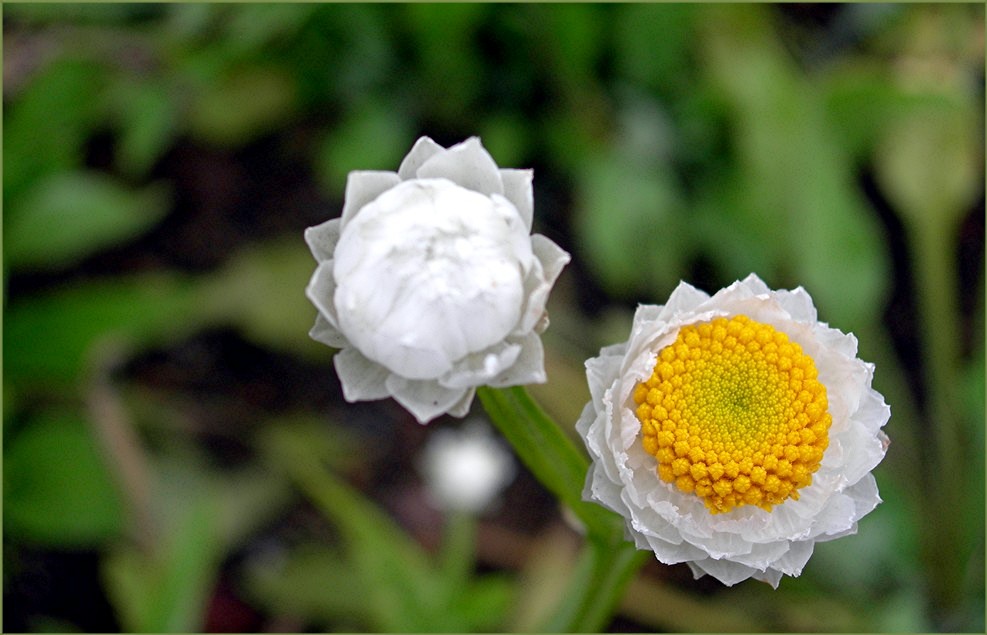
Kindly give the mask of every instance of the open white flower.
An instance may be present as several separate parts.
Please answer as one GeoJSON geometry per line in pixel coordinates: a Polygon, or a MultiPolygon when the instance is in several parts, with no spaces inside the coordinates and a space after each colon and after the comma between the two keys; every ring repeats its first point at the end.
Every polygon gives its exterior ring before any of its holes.
{"type": "Polygon", "coordinates": [[[478,420],[469,420],[458,430],[438,429],[429,440],[421,457],[419,467],[424,477],[429,497],[434,505],[441,509],[478,513],[491,504],[494,500],[513,480],[516,469],[510,453],[494,436],[485,424],[478,420]]]}
{"type": "Polygon", "coordinates": [[[540,333],[547,325],[545,306],[552,285],[570,256],[544,235],[530,235],[533,209],[532,170],[499,169],[475,136],[446,150],[425,136],[417,141],[396,172],[356,171],[349,173],[341,217],[307,229],[304,236],[318,264],[306,292],[319,312],[310,336],[340,350],[333,360],[348,402],[393,397],[423,424],[444,413],[464,417],[478,385],[507,386],[546,381],[540,333]]]}
{"type": "Polygon", "coordinates": [[[783,574],[799,576],[816,543],[855,533],[858,521],[881,501],[871,470],[883,459],[889,441],[882,430],[891,413],[882,396],[871,388],[874,366],[857,359],[857,339],[819,322],[810,296],[802,289],[772,291],[754,274],[710,296],[682,282],[663,306],[643,305],[637,309],[628,342],[607,347],[585,364],[592,398],[576,425],[593,459],[583,496],[623,515],[629,536],[640,549],[652,550],[663,564],[688,563],[696,577],[708,573],[729,586],[751,577],[777,586],[783,574]]]}

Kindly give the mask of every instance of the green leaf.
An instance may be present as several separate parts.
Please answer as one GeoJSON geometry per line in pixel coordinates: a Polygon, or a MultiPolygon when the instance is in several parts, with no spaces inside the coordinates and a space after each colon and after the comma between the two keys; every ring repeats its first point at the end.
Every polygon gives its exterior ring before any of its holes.
{"type": "Polygon", "coordinates": [[[329,349],[313,341],[308,335],[317,311],[305,295],[305,289],[317,266],[300,233],[292,236],[267,242],[247,249],[237,254],[218,272],[209,276],[203,283],[202,296],[211,307],[210,312],[235,325],[250,339],[261,344],[324,359],[329,349]]]}
{"type": "Polygon", "coordinates": [[[204,317],[196,290],[187,280],[164,274],[140,275],[84,283],[10,303],[4,317],[4,378],[12,381],[67,382],[76,378],[83,369],[93,346],[102,339],[112,336],[133,344],[147,343],[166,336],[189,332],[202,322],[204,317]]]}
{"type": "Polygon", "coordinates": [[[348,173],[353,170],[381,170],[396,171],[403,157],[412,147],[414,140],[410,123],[401,112],[381,102],[369,102],[348,115],[323,138],[316,162],[316,169],[323,187],[334,196],[342,198],[348,173]]]}
{"type": "MultiPolygon", "coordinates": [[[[272,462],[291,477],[339,531],[343,547],[341,554],[351,580],[346,584],[359,591],[358,608],[348,596],[331,605],[343,617],[366,620],[374,630],[452,632],[495,629],[502,623],[513,588],[506,579],[485,577],[477,581],[467,574],[472,568],[472,551],[464,543],[468,538],[460,533],[447,546],[447,557],[461,560],[438,566],[414,540],[382,510],[326,469],[323,457],[333,452],[303,428],[284,428],[267,433],[261,445],[272,462]]],[[[336,563],[322,559],[328,576],[343,575],[336,563]]],[[[467,522],[453,531],[469,528],[472,524],[467,522]]],[[[313,600],[314,594],[310,593],[306,597],[313,600]]]]}
{"type": "Polygon", "coordinates": [[[614,23],[615,33],[614,55],[617,72],[631,81],[661,90],[670,87],[679,87],[685,84],[684,78],[691,66],[689,57],[695,38],[692,26],[694,21],[695,7],[689,4],[670,3],[666,4],[631,3],[619,5],[614,23]]]}
{"type": "Polygon", "coordinates": [[[113,94],[120,133],[116,151],[115,161],[121,171],[131,177],[144,177],[168,147],[179,130],[179,116],[173,87],[164,82],[147,78],[142,81],[125,82],[121,81],[116,84],[113,94]]]}
{"type": "Polygon", "coordinates": [[[454,619],[449,631],[472,632],[494,632],[503,630],[506,616],[516,601],[518,589],[512,579],[504,575],[488,574],[458,587],[451,599],[451,611],[454,619]]]}
{"type": "Polygon", "coordinates": [[[103,575],[108,592],[127,632],[193,632],[201,630],[209,591],[216,577],[221,552],[214,504],[199,492],[187,492],[183,503],[172,510],[157,553],[145,553],[132,546],[120,546],[103,560],[103,575]]]}
{"type": "Polygon", "coordinates": [[[105,85],[105,69],[93,63],[69,59],[62,59],[54,62],[35,77],[5,105],[3,145],[4,159],[3,187],[5,204],[11,204],[19,194],[38,180],[58,171],[79,167],[83,160],[82,149],[97,121],[103,105],[102,92],[105,85]]]}
{"type": "Polygon", "coordinates": [[[306,625],[337,631],[341,625],[352,625],[354,630],[367,630],[373,622],[372,616],[368,615],[367,592],[345,558],[336,549],[313,543],[302,543],[286,553],[267,552],[250,559],[244,569],[244,582],[248,596],[261,608],[276,616],[288,616],[304,620],[306,625]]]}
{"type": "Polygon", "coordinates": [[[689,249],[680,218],[682,206],[681,197],[668,171],[628,159],[612,152],[608,157],[591,161],[583,167],[582,185],[574,227],[588,266],[607,288],[618,294],[653,293],[655,289],[671,288],[682,274],[680,266],[689,249]]]}
{"type": "Polygon", "coordinates": [[[189,112],[188,126],[194,136],[216,146],[233,147],[244,144],[272,130],[286,121],[294,112],[297,99],[297,88],[291,76],[282,69],[274,67],[246,67],[219,73],[219,77],[212,77],[203,81],[189,112]]]}
{"type": "MultiPolygon", "coordinates": [[[[712,15],[705,42],[711,78],[730,100],[738,156],[729,191],[737,199],[722,220],[736,223],[738,240],[742,241],[745,234],[755,240],[745,247],[770,250],[772,270],[757,272],[769,280],[791,275],[791,283],[802,285],[811,293],[825,320],[846,331],[879,320],[887,286],[889,259],[878,220],[867,208],[855,185],[854,162],[834,139],[839,136],[829,128],[822,95],[818,88],[800,76],[771,29],[767,13],[760,6],[734,4],[712,15]]],[[[712,245],[708,252],[716,259],[730,248],[712,245]]],[[[729,277],[744,277],[749,271],[731,271],[729,277]]]]}
{"type": "Polygon", "coordinates": [[[429,563],[423,551],[384,513],[351,488],[325,470],[313,448],[303,437],[295,436],[290,429],[271,433],[264,445],[275,464],[286,472],[339,530],[345,547],[344,552],[360,583],[367,591],[365,600],[378,630],[431,630],[422,616],[428,613],[432,582],[429,563]]]}
{"type": "Polygon", "coordinates": [[[158,222],[167,210],[169,203],[167,192],[162,185],[152,185],[140,190],[132,189],[107,176],[92,172],[66,172],[53,175],[39,182],[10,208],[4,224],[4,244],[6,260],[10,267],[25,269],[41,269],[65,267],[99,250],[139,235],[158,222]]]}
{"type": "Polygon", "coordinates": [[[29,421],[24,429],[11,435],[5,442],[4,463],[4,497],[3,506],[5,534],[24,540],[53,546],[78,548],[99,545],[120,535],[124,521],[121,495],[112,479],[100,450],[85,420],[79,415],[70,411],[52,411],[44,413],[29,421]]]}

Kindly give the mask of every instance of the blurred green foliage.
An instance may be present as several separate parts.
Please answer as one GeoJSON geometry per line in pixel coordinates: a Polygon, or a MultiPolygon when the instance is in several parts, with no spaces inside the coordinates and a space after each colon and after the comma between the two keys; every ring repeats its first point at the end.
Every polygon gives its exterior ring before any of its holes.
{"type": "MultiPolygon", "coordinates": [[[[297,391],[295,404],[254,414],[236,400],[275,389],[261,382],[237,392],[205,376],[206,398],[134,369],[215,329],[229,329],[330,392],[331,352],[306,337],[315,312],[302,294],[313,264],[300,232],[340,211],[347,171],[394,168],[421,133],[447,145],[477,134],[501,165],[535,168],[536,225],[574,255],[553,296],[546,342],[550,382],[534,393],[561,422],[572,422],[588,395],[581,364],[602,345],[624,340],[635,302],[661,303],[681,278],[712,291],[754,270],[773,287],[804,286],[814,297],[822,319],[859,337],[862,357],[876,364],[875,385],[892,405],[891,450],[876,474],[885,501],[851,537],[819,545],[802,578],[783,581],[778,592],[753,583],[716,590],[664,572],[641,575],[620,612],[635,628],[662,630],[983,631],[984,581],[983,6],[973,4],[777,5],[595,4],[4,4],[4,491],[5,631],[63,628],[181,631],[210,629],[224,583],[265,620],[241,628],[458,631],[525,628],[559,598],[560,581],[532,570],[568,571],[572,555],[532,539],[528,564],[473,565],[482,550],[450,529],[428,549],[399,521],[376,486],[415,478],[374,453],[397,433],[379,421],[354,434],[352,422],[380,418],[297,391]],[[96,553],[110,620],[64,611],[23,590],[33,558],[64,552],[96,553]],[[223,202],[251,177],[284,189],[230,210],[223,202]],[[236,460],[210,449],[203,421],[217,402],[225,428],[212,435],[242,448],[236,460]],[[292,525],[286,542],[270,526],[312,511],[320,520],[292,525]]],[[[243,377],[250,364],[224,358],[221,376],[243,377]]]]}

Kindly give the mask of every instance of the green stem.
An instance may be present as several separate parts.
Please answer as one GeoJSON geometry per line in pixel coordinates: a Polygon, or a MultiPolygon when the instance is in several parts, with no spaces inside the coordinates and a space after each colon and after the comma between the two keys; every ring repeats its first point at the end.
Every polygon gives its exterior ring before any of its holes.
{"type": "Polygon", "coordinates": [[[553,420],[549,418],[531,398],[523,387],[500,389],[481,387],[478,394],[489,416],[528,468],[557,499],[570,508],[584,525],[588,534],[577,565],[560,604],[541,630],[548,632],[595,632],[606,626],[626,587],[640,567],[652,556],[649,552],[636,550],[634,545],[624,540],[624,522],[618,515],[599,506],[582,500],[582,491],[590,465],[588,460],[553,420]]]}
{"type": "Polygon", "coordinates": [[[599,632],[605,628],[618,605],[628,585],[642,565],[652,557],[650,552],[637,550],[632,543],[622,541],[615,544],[590,539],[584,544],[576,569],[566,590],[562,603],[539,630],[543,632],[599,632]]]}
{"type": "Polygon", "coordinates": [[[486,411],[495,425],[510,443],[522,461],[541,483],[564,504],[569,507],[585,526],[589,534],[607,540],[622,529],[621,518],[597,505],[582,501],[582,492],[589,466],[589,462],[576,446],[530,397],[524,387],[518,386],[504,389],[480,387],[477,393],[486,411]]]}
{"type": "Polygon", "coordinates": [[[445,580],[451,585],[459,586],[468,582],[474,566],[475,558],[475,537],[476,525],[474,517],[470,512],[459,510],[453,510],[446,513],[444,537],[440,555],[440,566],[445,580]]]}
{"type": "Polygon", "coordinates": [[[913,221],[910,233],[915,257],[918,304],[921,318],[923,355],[926,364],[927,414],[930,424],[931,468],[937,476],[930,483],[928,525],[924,533],[926,558],[929,566],[933,603],[943,619],[955,607],[962,592],[962,569],[969,553],[958,545],[968,544],[962,535],[963,521],[942,522],[964,508],[963,494],[966,490],[962,482],[966,470],[957,468],[975,459],[965,451],[959,428],[959,419],[953,406],[959,357],[958,338],[960,330],[956,292],[956,277],[953,265],[955,229],[952,223],[939,223],[936,214],[921,217],[923,222],[913,221]]]}

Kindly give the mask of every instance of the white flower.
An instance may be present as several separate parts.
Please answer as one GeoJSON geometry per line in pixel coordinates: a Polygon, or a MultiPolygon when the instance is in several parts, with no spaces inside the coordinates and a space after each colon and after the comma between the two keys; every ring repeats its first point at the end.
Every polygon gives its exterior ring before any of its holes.
{"type": "Polygon", "coordinates": [[[636,312],[628,342],[607,347],[585,364],[592,398],[576,425],[593,459],[583,496],[623,515],[627,532],[638,548],[652,550],[663,564],[688,563],[696,577],[708,573],[729,586],[751,577],[777,586],[783,574],[799,576],[816,543],[855,533],[858,521],[881,501],[871,471],[883,458],[889,441],[881,430],[891,413],[882,396],[871,388],[874,366],[857,359],[857,339],[819,322],[811,298],[803,289],[771,291],[755,274],[710,296],[682,282],[663,306],[641,305],[636,312]]]}
{"type": "Polygon", "coordinates": [[[419,465],[427,486],[429,496],[436,508],[478,513],[488,506],[510,483],[515,475],[515,466],[510,454],[490,432],[488,427],[477,419],[466,422],[460,430],[442,429],[435,431],[428,441],[419,465]]]}
{"type": "Polygon", "coordinates": [[[423,424],[444,413],[464,417],[478,385],[507,386],[546,381],[540,333],[547,325],[545,306],[551,288],[570,255],[542,235],[530,235],[533,207],[532,170],[499,169],[475,136],[446,150],[425,136],[417,141],[396,172],[358,171],[349,173],[341,217],[307,229],[304,237],[319,264],[306,291],[319,312],[310,336],[341,351],[333,359],[348,402],[394,397],[423,424]]]}

